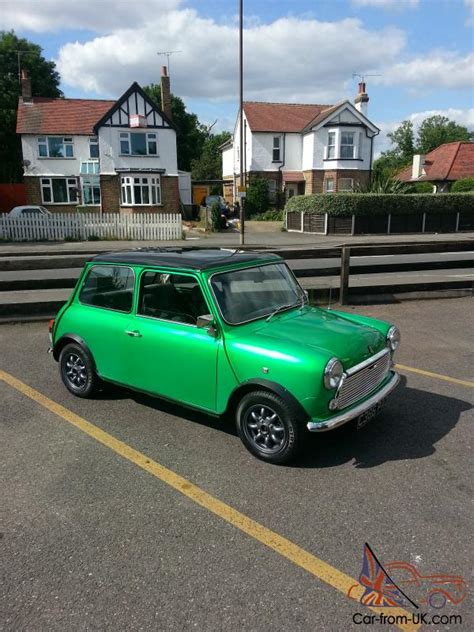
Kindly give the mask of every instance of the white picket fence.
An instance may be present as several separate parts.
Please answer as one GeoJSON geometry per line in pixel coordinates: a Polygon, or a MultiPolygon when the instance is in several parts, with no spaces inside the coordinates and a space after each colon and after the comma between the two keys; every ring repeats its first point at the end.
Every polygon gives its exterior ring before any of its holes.
{"type": "Polygon", "coordinates": [[[180,214],[155,213],[139,214],[102,214],[84,213],[56,214],[48,216],[38,216],[32,215],[22,218],[12,218],[0,214],[0,238],[16,241],[60,241],[69,239],[85,241],[89,238],[129,240],[176,240],[182,238],[182,219],[180,214]]]}

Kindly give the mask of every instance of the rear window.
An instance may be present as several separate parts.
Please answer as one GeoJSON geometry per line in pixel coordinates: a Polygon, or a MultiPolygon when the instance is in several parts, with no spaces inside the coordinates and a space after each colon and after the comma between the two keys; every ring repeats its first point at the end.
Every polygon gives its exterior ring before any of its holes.
{"type": "Polygon", "coordinates": [[[131,268],[123,266],[102,266],[98,265],[91,268],[84,282],[79,295],[79,300],[82,304],[109,309],[122,312],[131,312],[133,301],[134,279],[134,273],[131,268]]]}

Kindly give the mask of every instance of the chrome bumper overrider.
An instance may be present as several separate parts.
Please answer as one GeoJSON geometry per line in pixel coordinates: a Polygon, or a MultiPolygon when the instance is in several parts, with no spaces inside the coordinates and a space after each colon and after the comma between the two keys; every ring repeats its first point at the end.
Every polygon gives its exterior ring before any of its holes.
{"type": "Polygon", "coordinates": [[[313,419],[306,424],[309,431],[316,432],[322,432],[334,429],[356,418],[374,406],[392,392],[399,382],[400,378],[397,373],[393,372],[390,380],[379,390],[373,395],[361,403],[355,406],[349,410],[326,420],[317,421],[313,419]]]}

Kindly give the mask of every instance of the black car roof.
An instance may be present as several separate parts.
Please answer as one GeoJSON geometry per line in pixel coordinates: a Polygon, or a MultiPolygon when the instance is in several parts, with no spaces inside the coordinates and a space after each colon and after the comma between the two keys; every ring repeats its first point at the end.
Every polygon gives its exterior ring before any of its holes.
{"type": "Polygon", "coordinates": [[[147,265],[204,270],[232,264],[260,261],[268,262],[282,260],[279,256],[271,253],[226,249],[193,248],[189,247],[175,248],[142,248],[126,251],[114,251],[100,254],[94,257],[91,261],[98,262],[127,263],[138,265],[147,265]]]}

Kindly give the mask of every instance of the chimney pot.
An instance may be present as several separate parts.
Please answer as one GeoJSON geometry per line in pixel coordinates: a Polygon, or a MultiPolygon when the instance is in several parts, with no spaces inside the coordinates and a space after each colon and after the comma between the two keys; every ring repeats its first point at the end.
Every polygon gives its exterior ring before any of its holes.
{"type": "Polygon", "coordinates": [[[365,82],[361,81],[360,83],[359,81],[358,88],[359,88],[358,90],[359,94],[366,93],[366,86],[365,82]]]}
{"type": "Polygon", "coordinates": [[[168,73],[167,66],[163,65],[161,68],[161,76],[164,77],[168,76],[168,73]]]}

